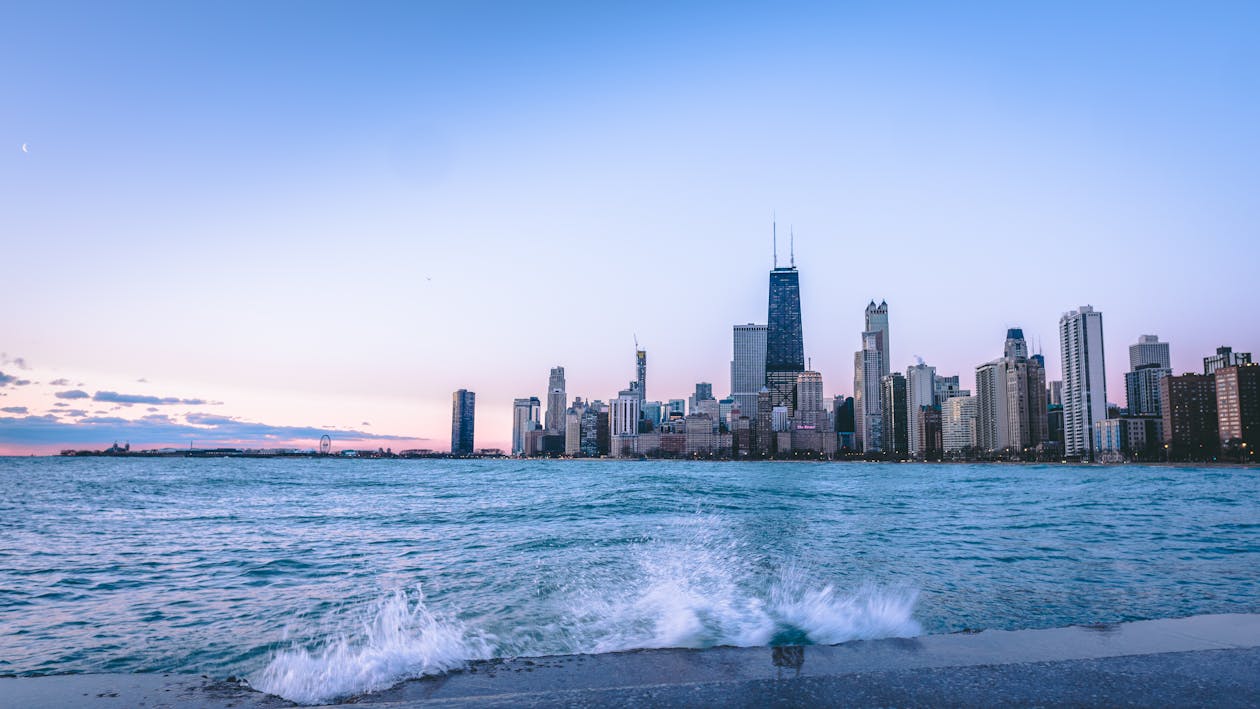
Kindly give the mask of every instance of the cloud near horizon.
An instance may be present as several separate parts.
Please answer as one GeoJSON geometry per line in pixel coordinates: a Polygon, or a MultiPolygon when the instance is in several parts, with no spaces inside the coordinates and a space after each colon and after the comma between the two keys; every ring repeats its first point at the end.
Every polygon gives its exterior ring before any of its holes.
{"type": "MultiPolygon", "coordinates": [[[[299,447],[317,448],[321,436],[328,435],[335,441],[384,444],[399,441],[426,441],[426,438],[365,433],[361,431],[304,426],[279,426],[216,415],[192,413],[184,417],[184,422],[162,414],[133,419],[111,416],[97,416],[85,417],[73,423],[60,420],[52,414],[0,418],[0,445],[19,446],[34,448],[86,446],[104,448],[115,440],[131,441],[133,449],[187,445],[192,442],[200,446],[229,445],[247,447],[299,447]]],[[[78,411],[57,413],[82,414],[78,411]]]]}
{"type": "Polygon", "coordinates": [[[57,398],[62,399],[86,399],[91,397],[86,391],[76,390],[57,392],[53,395],[57,398]]]}
{"type": "Polygon", "coordinates": [[[194,406],[209,405],[218,405],[222,403],[198,398],[190,399],[183,399],[175,397],[162,397],[147,395],[123,394],[110,391],[98,391],[91,397],[94,401],[127,405],[138,404],[146,404],[155,406],[168,405],[190,405],[194,406]]]}
{"type": "Polygon", "coordinates": [[[2,371],[0,371],[0,387],[3,387],[11,385],[16,386],[25,386],[31,384],[31,380],[21,379],[14,375],[10,375],[6,374],[2,371]]]}

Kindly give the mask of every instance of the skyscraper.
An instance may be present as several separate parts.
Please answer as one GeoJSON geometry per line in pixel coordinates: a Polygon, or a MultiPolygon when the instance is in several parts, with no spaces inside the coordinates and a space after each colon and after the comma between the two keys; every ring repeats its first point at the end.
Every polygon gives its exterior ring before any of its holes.
{"type": "Polygon", "coordinates": [[[1137,343],[1129,346],[1130,370],[1136,370],[1140,367],[1154,364],[1166,369],[1171,368],[1169,344],[1159,342],[1158,336],[1152,335],[1140,335],[1137,343]]]}
{"type": "Polygon", "coordinates": [[[799,283],[799,275],[794,263],[794,253],[789,267],[777,267],[777,252],[776,263],[770,273],[766,338],[767,342],[765,362],[765,385],[770,391],[771,406],[784,406],[794,412],[797,375],[805,369],[799,283]]]}
{"type": "Polygon", "coordinates": [[[976,396],[956,396],[942,402],[941,422],[943,449],[948,454],[957,454],[969,451],[976,446],[976,396]]]}
{"type": "Polygon", "coordinates": [[[863,348],[855,353],[854,373],[854,395],[856,424],[855,442],[858,449],[865,452],[877,452],[883,450],[883,413],[881,403],[881,383],[883,366],[882,357],[878,347],[879,339],[876,332],[863,332],[863,348]]]}
{"type": "Polygon", "coordinates": [[[556,366],[550,370],[547,398],[547,409],[545,415],[545,429],[548,434],[563,435],[565,431],[566,397],[565,372],[563,366],[556,366]]]}
{"type": "Polygon", "coordinates": [[[1062,315],[1059,325],[1063,375],[1064,452],[1066,456],[1093,458],[1094,438],[1094,422],[1107,419],[1107,409],[1102,314],[1086,305],[1062,315]]]}
{"type": "Polygon", "coordinates": [[[888,311],[886,301],[877,306],[873,299],[865,309],[864,318],[865,329],[862,334],[862,349],[855,353],[854,395],[857,420],[856,443],[865,451],[880,451],[884,445],[883,422],[882,378],[890,372],[888,329],[888,311]]]}
{"type": "Polygon", "coordinates": [[[882,392],[881,397],[883,432],[883,451],[898,458],[904,458],[908,453],[909,427],[912,420],[907,411],[906,378],[898,372],[889,374],[882,379],[882,392]]]}
{"type": "Polygon", "coordinates": [[[912,424],[909,431],[909,451],[911,455],[922,456],[928,448],[927,441],[921,440],[920,433],[924,432],[924,428],[917,423],[924,408],[932,409],[936,404],[936,385],[935,368],[921,362],[906,369],[907,400],[907,408],[912,424]]]}
{"type": "Polygon", "coordinates": [[[1229,450],[1235,448],[1238,455],[1245,460],[1256,460],[1255,448],[1260,444],[1260,364],[1245,364],[1219,368],[1214,374],[1217,404],[1219,437],[1223,447],[1229,450]]]}
{"type": "Polygon", "coordinates": [[[1002,358],[985,363],[976,368],[976,446],[983,451],[1000,451],[1008,448],[1009,430],[1009,422],[1006,367],[1006,359],[1002,358]]]}
{"type": "Polygon", "coordinates": [[[647,363],[647,356],[646,351],[638,346],[636,341],[636,363],[637,387],[641,405],[646,401],[646,385],[647,363]]]}
{"type": "Polygon", "coordinates": [[[868,305],[865,311],[865,332],[876,333],[876,347],[881,354],[881,369],[880,374],[881,378],[890,373],[890,352],[888,307],[886,301],[882,301],[877,307],[873,300],[868,305]]]}
{"type": "Polygon", "coordinates": [[[610,402],[609,417],[610,452],[615,458],[636,453],[640,415],[640,399],[635,391],[628,389],[620,391],[617,397],[610,402]]]}
{"type": "Polygon", "coordinates": [[[733,330],[733,358],[731,362],[731,379],[730,390],[732,398],[736,400],[743,415],[755,421],[757,412],[756,406],[757,394],[766,383],[767,326],[749,323],[745,325],[734,325],[733,330]]]}
{"type": "Polygon", "coordinates": [[[998,448],[1011,448],[1018,452],[1033,449],[1046,441],[1048,434],[1047,420],[1046,385],[1044,370],[1044,358],[1040,355],[1029,356],[1026,342],[1021,328],[1012,328],[1008,330],[1004,349],[1005,387],[1007,402],[1006,438],[998,448]]]}
{"type": "Polygon", "coordinates": [[[525,447],[525,438],[528,433],[539,428],[540,401],[537,397],[515,398],[513,409],[512,455],[524,455],[525,447]]]}
{"type": "Polygon", "coordinates": [[[452,394],[452,420],[451,451],[452,455],[468,455],[473,453],[474,447],[474,428],[475,394],[464,389],[459,389],[452,394]]]}
{"type": "Polygon", "coordinates": [[[1214,458],[1220,445],[1216,387],[1213,374],[1204,375],[1187,373],[1179,376],[1167,376],[1160,379],[1164,443],[1168,460],[1208,460],[1214,458]]]}
{"type": "Polygon", "coordinates": [[[1157,363],[1140,364],[1132,371],[1125,373],[1126,403],[1129,416],[1160,416],[1162,411],[1161,392],[1159,382],[1163,377],[1171,375],[1172,370],[1157,363]]]}

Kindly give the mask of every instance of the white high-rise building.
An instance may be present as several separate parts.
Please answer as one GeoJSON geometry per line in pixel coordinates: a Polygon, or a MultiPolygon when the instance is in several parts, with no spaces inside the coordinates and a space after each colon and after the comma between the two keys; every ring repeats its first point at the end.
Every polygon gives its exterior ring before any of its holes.
{"type": "Polygon", "coordinates": [[[755,420],[756,416],[757,394],[765,384],[765,375],[767,344],[767,325],[749,324],[733,326],[733,358],[731,362],[730,383],[731,396],[739,405],[741,414],[755,420]]]}
{"type": "Polygon", "coordinates": [[[877,452],[882,450],[883,429],[881,395],[882,373],[885,367],[879,345],[880,339],[877,332],[863,332],[863,349],[855,353],[854,403],[855,411],[855,441],[858,449],[867,452],[877,452]]]}
{"type": "Polygon", "coordinates": [[[1141,335],[1137,343],[1129,346],[1130,371],[1136,370],[1140,367],[1147,365],[1156,364],[1160,367],[1166,369],[1171,369],[1169,344],[1165,342],[1160,342],[1157,335],[1141,335]]]}
{"type": "Polygon", "coordinates": [[[1063,402],[1065,455],[1092,459],[1094,450],[1094,423],[1107,419],[1107,408],[1102,315],[1086,304],[1077,310],[1062,314],[1059,325],[1063,375],[1063,402]]]}
{"type": "Polygon", "coordinates": [[[981,365],[976,368],[976,447],[986,451],[999,451],[1008,447],[1009,427],[1006,360],[1002,358],[981,365]]]}
{"type": "Polygon", "coordinates": [[[906,379],[907,410],[908,418],[908,451],[913,456],[923,454],[927,449],[926,441],[920,440],[921,427],[913,424],[918,418],[923,408],[935,406],[936,397],[935,368],[921,362],[906,369],[906,379]]]}
{"type": "Polygon", "coordinates": [[[562,366],[551,368],[549,380],[547,398],[547,408],[545,414],[545,429],[548,434],[565,434],[566,412],[565,374],[562,366]]]}
{"type": "Polygon", "coordinates": [[[882,355],[882,362],[880,374],[880,378],[890,374],[890,355],[888,307],[886,301],[882,301],[877,307],[872,299],[865,311],[865,331],[877,334],[876,347],[882,355]]]}
{"type": "Polygon", "coordinates": [[[968,396],[956,396],[943,401],[941,415],[942,443],[945,453],[959,453],[976,446],[976,397],[968,396]]]}
{"type": "Polygon", "coordinates": [[[624,454],[637,452],[637,443],[641,401],[635,389],[622,390],[617,397],[610,402],[609,413],[610,454],[615,458],[624,454]]]}
{"type": "Polygon", "coordinates": [[[539,428],[540,401],[537,397],[515,398],[513,409],[512,455],[524,455],[526,434],[539,428]]]}

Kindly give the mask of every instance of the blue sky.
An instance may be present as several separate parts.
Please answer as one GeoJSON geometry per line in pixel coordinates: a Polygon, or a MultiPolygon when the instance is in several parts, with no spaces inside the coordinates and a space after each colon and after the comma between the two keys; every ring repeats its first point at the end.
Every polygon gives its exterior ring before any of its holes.
{"type": "Polygon", "coordinates": [[[89,390],[218,402],[214,414],[294,429],[315,427],[448,442],[450,391],[464,386],[478,392],[478,446],[505,444],[512,397],[542,394],[550,365],[566,365],[570,394],[608,399],[633,376],[633,336],[648,348],[651,397],[685,396],[699,380],[727,393],[731,324],[764,320],[771,213],[797,234],[807,352],[830,394],[849,393],[863,307],[870,298],[889,301],[893,368],[923,359],[970,382],[975,365],[999,355],[1006,327],[1022,326],[1058,375],[1057,317],[1087,302],[1104,312],[1110,401],[1122,402],[1127,346],[1147,332],[1171,342],[1175,370],[1193,370],[1217,344],[1260,350],[1252,303],[1260,208],[1260,7],[1252,3],[913,3],[767,4],[281,3],[38,3],[0,8],[0,233],[3,239],[0,348],[30,365],[0,369],[40,383],[0,390],[2,406],[50,416],[60,377],[89,390]]]}

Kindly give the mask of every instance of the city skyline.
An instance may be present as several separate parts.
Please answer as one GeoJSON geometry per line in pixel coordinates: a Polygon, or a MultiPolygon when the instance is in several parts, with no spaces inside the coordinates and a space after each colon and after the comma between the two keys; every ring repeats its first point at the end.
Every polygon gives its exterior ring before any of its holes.
{"type": "Polygon", "coordinates": [[[95,6],[8,7],[0,87],[16,101],[0,123],[0,232],[6,235],[0,311],[0,453],[54,452],[59,447],[233,441],[311,446],[326,431],[342,446],[444,449],[455,389],[478,392],[477,446],[509,449],[513,399],[542,395],[539,372],[564,364],[568,392],[608,400],[637,375],[623,354],[636,340],[651,354],[648,389],[657,401],[685,395],[702,380],[729,391],[732,324],[763,323],[772,216],[794,239],[806,356],[823,376],[826,399],[851,391],[864,303],[887,301],[895,321],[890,371],[903,372],[920,358],[972,391],[975,365],[998,356],[1003,332],[1022,327],[1032,352],[1044,352],[1046,380],[1062,379],[1056,324],[1061,314],[1087,302],[1106,314],[1108,400],[1126,404],[1126,348],[1147,333],[1170,343],[1172,373],[1195,372],[1218,346],[1260,351],[1260,331],[1246,319],[1260,217],[1255,76],[1258,9],[1250,5],[954,8],[806,7],[795,13],[696,5],[656,9],[486,6],[480,10],[380,4],[370,14],[323,8],[95,6]],[[625,306],[608,294],[629,286],[625,306]]]}

